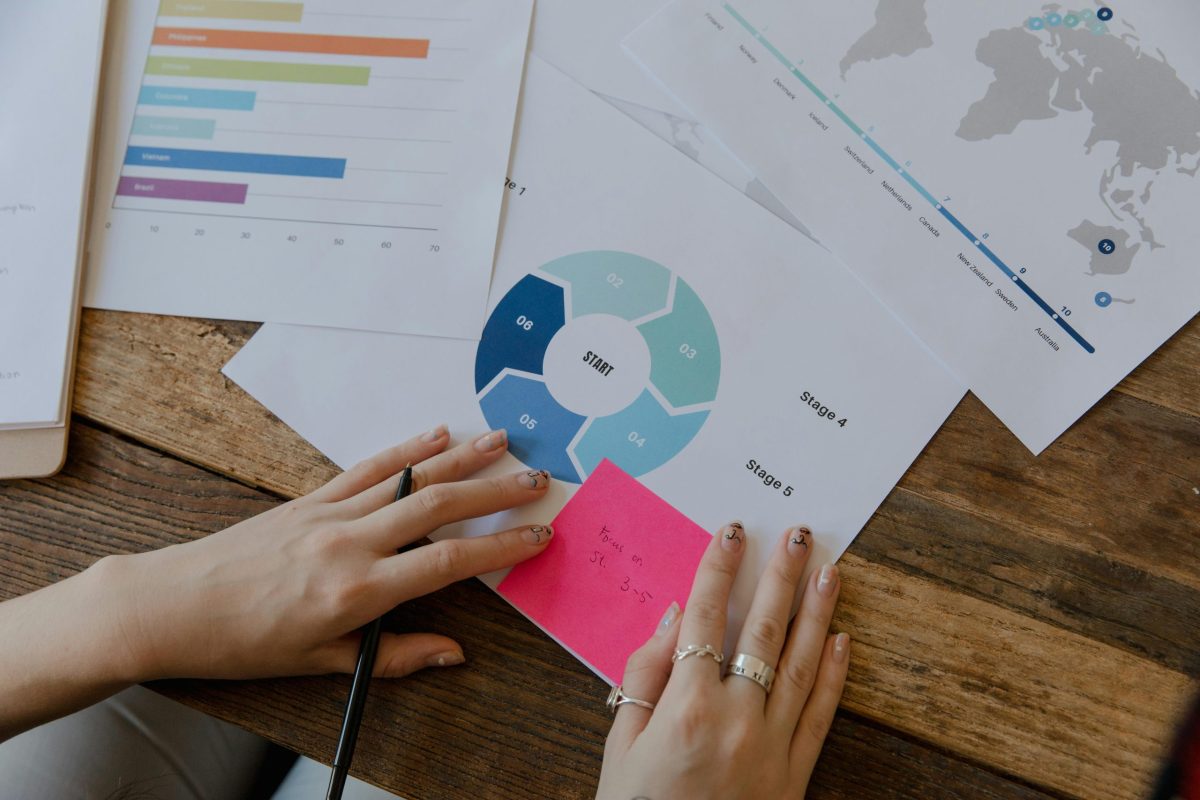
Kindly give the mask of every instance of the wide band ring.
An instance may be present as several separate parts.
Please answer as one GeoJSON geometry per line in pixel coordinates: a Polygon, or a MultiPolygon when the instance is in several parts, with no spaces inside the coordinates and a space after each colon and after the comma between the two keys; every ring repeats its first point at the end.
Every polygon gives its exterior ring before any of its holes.
{"type": "Polygon", "coordinates": [[[724,657],[721,652],[711,645],[705,644],[703,645],[690,645],[682,649],[676,649],[672,657],[672,663],[676,663],[691,656],[696,655],[712,658],[719,665],[724,661],[724,657]]]}
{"type": "Polygon", "coordinates": [[[624,704],[632,704],[653,711],[657,705],[653,703],[629,696],[625,694],[622,685],[618,684],[613,687],[606,702],[606,706],[611,712],[615,713],[617,708],[624,704]]]}
{"type": "Polygon", "coordinates": [[[740,652],[732,660],[728,669],[728,674],[749,679],[760,685],[769,695],[775,676],[775,669],[764,661],[754,656],[740,652]]]}

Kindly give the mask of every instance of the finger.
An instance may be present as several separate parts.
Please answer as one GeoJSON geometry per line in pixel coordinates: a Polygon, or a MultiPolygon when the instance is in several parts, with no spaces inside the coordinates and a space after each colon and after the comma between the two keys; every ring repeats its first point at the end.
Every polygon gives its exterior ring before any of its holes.
{"type": "MultiPolygon", "coordinates": [[[[415,464],[413,470],[413,493],[433,484],[462,480],[499,459],[506,452],[507,438],[505,430],[495,430],[439,453],[422,462],[415,464]]],[[[364,491],[345,500],[342,504],[348,517],[355,518],[364,516],[377,510],[394,501],[403,464],[399,470],[364,491]]]]}
{"type": "MultiPolygon", "coordinates": [[[[381,633],[372,676],[379,678],[399,678],[428,667],[443,667],[461,664],[465,660],[461,648],[455,641],[444,636],[426,633],[404,634],[381,633]]],[[[326,670],[332,672],[353,673],[357,663],[361,634],[356,632],[340,638],[331,644],[325,654],[326,670]]]]}
{"type": "Polygon", "coordinates": [[[426,536],[448,523],[487,515],[533,502],[544,496],[550,484],[550,475],[544,471],[527,470],[496,477],[431,485],[398,502],[392,503],[350,524],[367,540],[383,550],[395,549],[426,536]]]}
{"type": "MultiPolygon", "coordinates": [[[[649,640],[628,658],[622,684],[625,695],[654,704],[658,704],[671,672],[671,657],[678,640],[679,621],[681,616],[679,604],[672,602],[649,640]]],[[[622,752],[628,749],[650,720],[651,710],[631,703],[619,705],[606,745],[622,752]]]]}
{"type": "Polygon", "coordinates": [[[849,663],[850,641],[848,634],[840,633],[836,636],[830,636],[826,642],[814,686],[801,716],[790,745],[789,761],[792,772],[792,785],[800,788],[802,796],[832,724],[843,692],[849,663]]]}
{"type": "MultiPolygon", "coordinates": [[[[704,553],[696,573],[681,624],[679,638],[679,648],[708,645],[721,652],[727,620],[727,608],[731,589],[745,549],[745,532],[741,522],[732,522],[716,534],[704,553]]],[[[701,678],[720,680],[721,666],[712,658],[701,654],[688,657],[674,664],[673,674],[688,676],[692,679],[701,678]]]]}
{"type": "Polygon", "coordinates": [[[794,730],[816,678],[831,619],[840,589],[840,582],[836,566],[828,563],[812,574],[805,587],[800,609],[795,619],[778,668],[774,688],[767,705],[767,721],[778,729],[780,735],[794,730]]]}
{"type": "MultiPolygon", "coordinates": [[[[777,667],[785,640],[792,608],[798,586],[808,559],[812,533],[807,527],[796,527],[786,531],[778,543],[765,571],[761,577],[743,628],[737,641],[736,654],[744,654],[758,658],[773,668],[777,667]]],[[[730,690],[745,696],[747,703],[765,703],[767,694],[756,682],[735,675],[729,676],[730,690]]]]}
{"type": "Polygon", "coordinates": [[[547,525],[532,525],[482,537],[447,539],[383,559],[372,568],[390,596],[389,602],[395,605],[435,591],[460,580],[512,566],[543,552],[553,537],[553,529],[547,525]]]}
{"type": "Polygon", "coordinates": [[[444,425],[439,426],[403,443],[385,450],[360,462],[342,473],[308,496],[317,502],[337,502],[357,494],[400,471],[409,463],[418,463],[442,451],[449,442],[448,428],[444,425]]]}

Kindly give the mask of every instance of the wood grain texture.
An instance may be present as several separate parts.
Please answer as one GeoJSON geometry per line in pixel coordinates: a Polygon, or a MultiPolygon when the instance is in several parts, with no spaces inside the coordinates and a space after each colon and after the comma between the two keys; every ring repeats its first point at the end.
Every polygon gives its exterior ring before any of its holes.
{"type": "MultiPolygon", "coordinates": [[[[470,660],[466,666],[374,683],[355,760],[356,772],[413,800],[473,798],[589,798],[594,791],[604,735],[610,720],[602,706],[607,687],[481,584],[468,581],[403,607],[386,619],[389,630],[439,630],[460,639],[470,660]]],[[[0,596],[14,596],[68,576],[105,554],[138,551],[200,537],[277,504],[276,498],[81,423],[74,428],[70,464],[58,479],[0,484],[0,550],[7,561],[0,596]]],[[[841,714],[815,775],[810,797],[818,799],[871,798],[937,800],[968,796],[982,800],[1040,800],[1050,795],[851,715],[841,714]]],[[[157,690],[317,759],[329,759],[336,737],[348,684],[347,676],[320,677],[243,682],[172,681],[154,684],[157,690]]]]}
{"type": "MultiPolygon", "coordinates": [[[[865,530],[846,561],[847,591],[840,618],[861,639],[846,703],[865,717],[1029,782],[1077,797],[1137,797],[1155,763],[1196,666],[1196,644],[1188,622],[1200,613],[1200,565],[1192,532],[1197,529],[1196,456],[1200,435],[1193,396],[1200,365],[1174,361],[1191,353],[1198,326],[1194,323],[1040,458],[1033,458],[976,399],[967,398],[865,530]]],[[[80,414],[205,466],[289,497],[310,490],[334,471],[331,465],[218,373],[251,331],[253,326],[91,312],[86,316],[76,409],[80,414]]]]}

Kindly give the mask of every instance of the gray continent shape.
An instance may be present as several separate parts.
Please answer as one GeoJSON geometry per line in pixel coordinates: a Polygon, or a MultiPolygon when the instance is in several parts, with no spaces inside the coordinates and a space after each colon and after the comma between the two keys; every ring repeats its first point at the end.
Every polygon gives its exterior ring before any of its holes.
{"type": "Polygon", "coordinates": [[[924,0],[878,0],[873,26],[851,45],[839,64],[842,80],[854,64],[891,57],[907,57],[922,49],[932,47],[933,39],[926,25],[927,13],[924,0]]]}
{"type": "Polygon", "coordinates": [[[1106,274],[1113,275],[1125,273],[1130,269],[1134,258],[1142,243],[1129,244],[1129,234],[1120,228],[1100,225],[1089,220],[1086,220],[1068,232],[1068,236],[1082,246],[1091,254],[1089,275],[1106,274]],[[1105,238],[1112,240],[1116,246],[1116,250],[1111,254],[1102,254],[1097,248],[1098,243],[1105,238]]]}

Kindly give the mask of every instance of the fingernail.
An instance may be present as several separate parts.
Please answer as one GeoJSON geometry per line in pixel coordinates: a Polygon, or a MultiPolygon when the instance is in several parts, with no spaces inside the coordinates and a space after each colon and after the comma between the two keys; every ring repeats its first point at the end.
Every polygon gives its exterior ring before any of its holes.
{"type": "Polygon", "coordinates": [[[550,474],[545,470],[540,470],[536,471],[530,470],[530,471],[519,473],[516,477],[523,487],[533,490],[539,490],[548,487],[550,480],[550,474]]]}
{"type": "Polygon", "coordinates": [[[526,529],[522,533],[522,537],[528,544],[537,545],[549,540],[553,535],[553,530],[551,526],[534,525],[526,529]]]}
{"type": "Polygon", "coordinates": [[[680,612],[680,608],[677,602],[672,602],[664,614],[660,622],[655,631],[655,636],[663,636],[670,630],[679,616],[680,612]]]}
{"type": "Polygon", "coordinates": [[[789,530],[786,535],[788,540],[787,549],[789,555],[795,556],[799,556],[807,553],[812,536],[811,530],[804,526],[798,526],[789,530]]]}
{"type": "Polygon", "coordinates": [[[480,452],[490,452],[502,447],[506,440],[506,432],[503,428],[488,433],[478,438],[474,444],[474,448],[480,452]]]}
{"type": "Polygon", "coordinates": [[[447,434],[448,430],[446,425],[442,424],[428,431],[421,436],[421,441],[428,443],[431,443],[439,440],[447,434]]]}
{"type": "Polygon", "coordinates": [[[826,564],[821,567],[817,583],[817,592],[823,596],[829,597],[833,594],[837,581],[837,568],[832,564],[826,564]]]}
{"type": "Polygon", "coordinates": [[[833,660],[837,663],[844,663],[848,657],[850,646],[850,638],[848,634],[844,633],[839,633],[835,638],[833,650],[833,660]]]}
{"type": "Polygon", "coordinates": [[[734,552],[740,551],[745,538],[745,532],[742,523],[735,521],[728,524],[722,531],[722,547],[727,550],[734,552]]]}
{"type": "Polygon", "coordinates": [[[459,665],[465,662],[465,657],[461,652],[455,651],[448,651],[437,655],[433,657],[427,662],[427,666],[432,667],[443,667],[459,665]]]}

